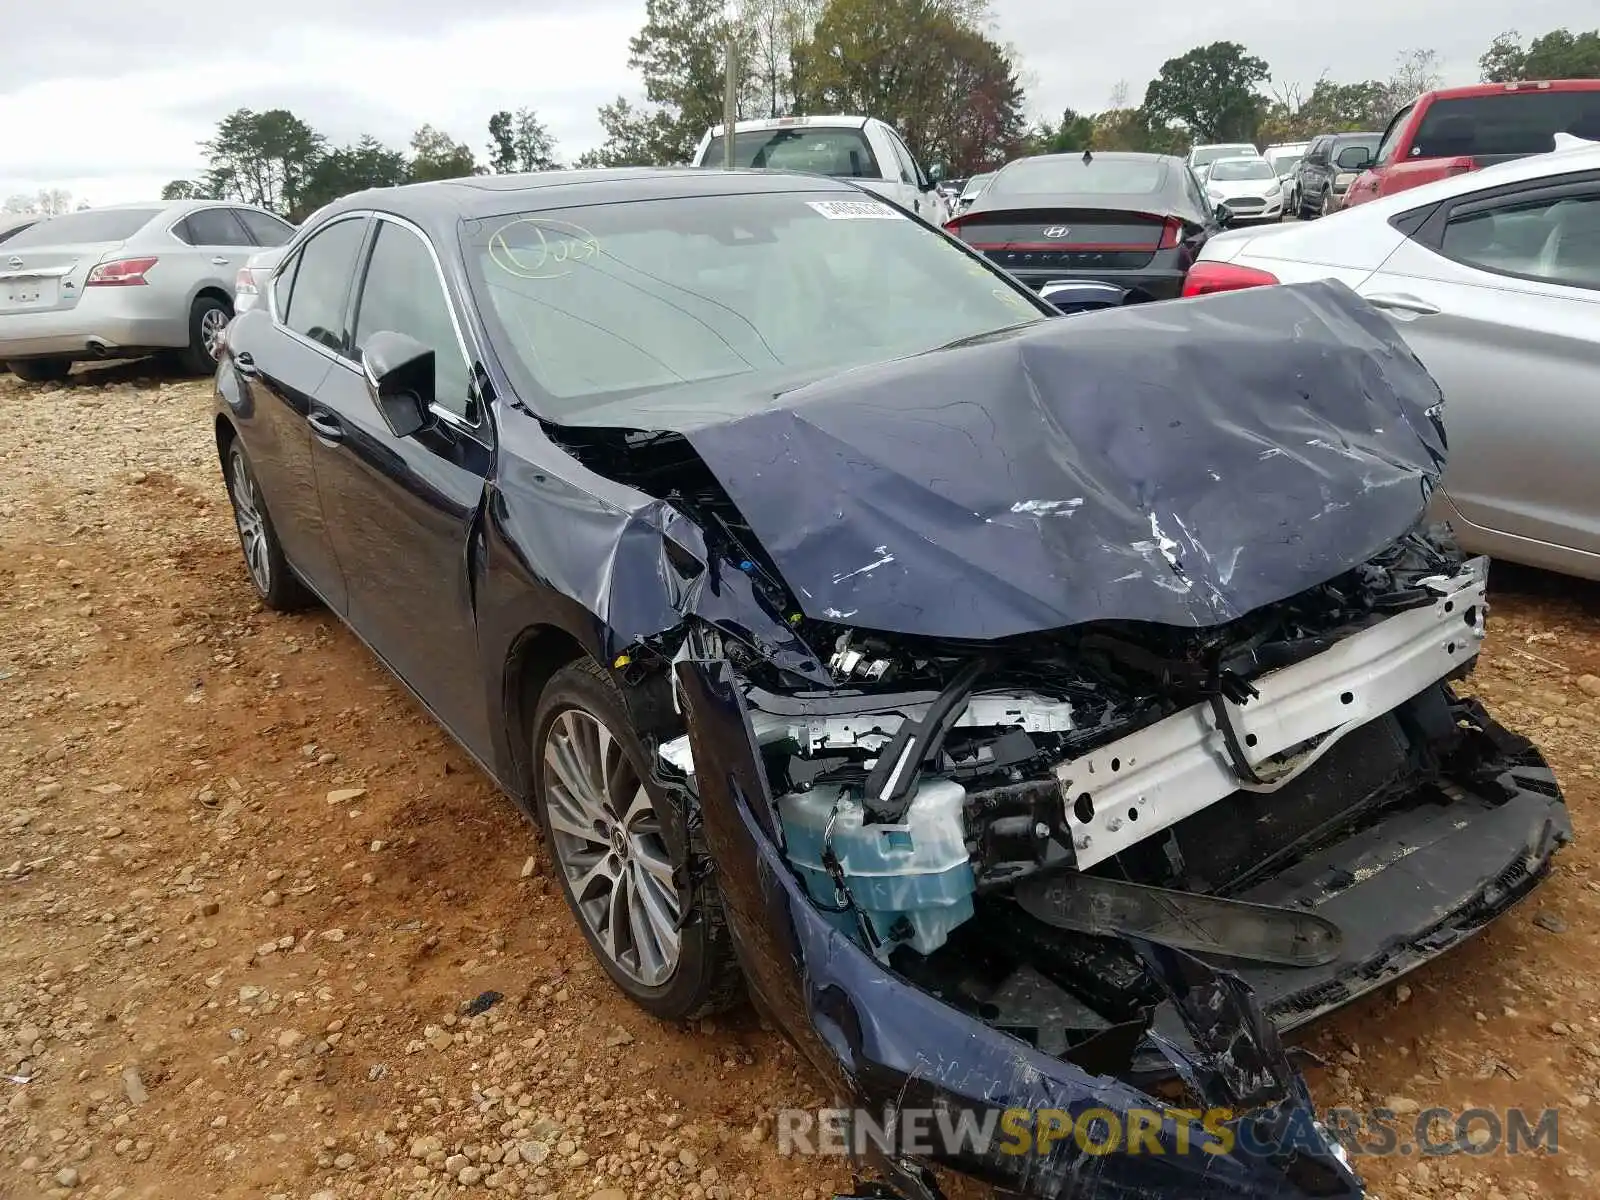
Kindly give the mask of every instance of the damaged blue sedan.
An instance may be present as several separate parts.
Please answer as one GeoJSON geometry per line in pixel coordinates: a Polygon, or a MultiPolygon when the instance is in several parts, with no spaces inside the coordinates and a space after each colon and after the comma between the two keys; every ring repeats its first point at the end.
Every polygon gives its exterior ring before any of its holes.
{"type": "Polygon", "coordinates": [[[877,1132],[855,1141],[863,1194],[937,1200],[943,1169],[972,1175],[1011,1197],[1359,1197],[1363,1187],[1314,1107],[1280,1035],[1446,952],[1535,888],[1572,832],[1559,787],[1538,750],[1455,690],[1484,640],[1488,571],[1425,519],[1447,452],[1448,409],[1431,377],[1381,316],[1333,282],[1274,288],[1066,317],[955,240],[843,181],[785,173],[643,170],[488,177],[356,193],[306,220],[253,308],[230,324],[216,379],[216,442],[250,576],[267,606],[326,605],[352,628],[534,821],[583,935],[617,986],[660,1019],[696,1018],[753,997],[877,1132]],[[898,1115],[935,1113],[1029,1135],[914,1144],[896,1133],[898,1115]]]}

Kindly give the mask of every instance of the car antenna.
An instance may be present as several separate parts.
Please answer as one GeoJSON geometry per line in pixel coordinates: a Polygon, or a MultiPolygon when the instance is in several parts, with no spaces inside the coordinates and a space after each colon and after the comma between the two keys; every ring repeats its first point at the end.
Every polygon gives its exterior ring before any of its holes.
{"type": "Polygon", "coordinates": [[[1086,147],[1082,157],[1082,162],[1086,165],[1091,164],[1093,156],[1092,149],[1086,147]]]}

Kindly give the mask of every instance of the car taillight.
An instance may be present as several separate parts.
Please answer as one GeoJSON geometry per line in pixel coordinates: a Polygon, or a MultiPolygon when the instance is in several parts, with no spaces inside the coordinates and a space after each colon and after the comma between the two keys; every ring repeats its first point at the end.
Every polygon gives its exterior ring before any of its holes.
{"type": "Polygon", "coordinates": [[[959,235],[961,226],[964,218],[960,217],[954,217],[944,223],[944,229],[951,234],[959,235]]]}
{"type": "Polygon", "coordinates": [[[1158,246],[1158,250],[1176,249],[1182,240],[1184,229],[1183,223],[1179,218],[1169,217],[1164,220],[1162,234],[1158,246]]]}
{"type": "Polygon", "coordinates": [[[139,257],[103,262],[92,269],[84,286],[144,286],[148,284],[145,274],[158,263],[158,257],[139,257]]]}
{"type": "Polygon", "coordinates": [[[1184,297],[1198,296],[1259,286],[1277,285],[1281,282],[1276,276],[1266,271],[1224,262],[1202,261],[1194,264],[1186,275],[1182,291],[1184,297]]]}
{"type": "Polygon", "coordinates": [[[236,295],[257,295],[258,291],[254,275],[250,267],[240,268],[236,275],[235,288],[236,295]]]}

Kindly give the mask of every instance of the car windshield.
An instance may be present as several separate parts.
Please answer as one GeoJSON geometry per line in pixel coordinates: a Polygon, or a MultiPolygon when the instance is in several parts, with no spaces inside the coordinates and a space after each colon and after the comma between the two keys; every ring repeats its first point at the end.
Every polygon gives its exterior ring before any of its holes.
{"type": "Polygon", "coordinates": [[[995,176],[989,190],[995,195],[1110,194],[1146,194],[1160,191],[1165,175],[1165,165],[1158,159],[1093,157],[1086,163],[1080,155],[1061,155],[1023,159],[1009,165],[995,176]]]}
{"type": "Polygon", "coordinates": [[[1239,181],[1276,179],[1277,175],[1271,164],[1262,159],[1225,159],[1214,162],[1210,169],[1209,178],[1213,181],[1239,181]]]}
{"type": "Polygon", "coordinates": [[[1194,149],[1192,153],[1192,166],[1199,167],[1210,163],[1220,158],[1256,153],[1254,145],[1216,145],[1194,149]]]}
{"type": "Polygon", "coordinates": [[[977,261],[931,228],[870,197],[833,191],[705,197],[617,203],[587,208],[499,216],[466,222],[463,237],[470,275],[494,343],[548,402],[539,406],[556,421],[622,396],[708,380],[769,377],[838,370],[923,352],[957,340],[1048,317],[1026,290],[977,261]]]}
{"type": "Polygon", "coordinates": [[[1421,157],[1450,157],[1466,155],[1530,155],[1553,151],[1555,132],[1565,132],[1591,140],[1600,137],[1600,90],[1575,91],[1531,91],[1501,92],[1491,95],[1436,100],[1426,110],[1413,143],[1412,154],[1421,157]]]}
{"type": "Polygon", "coordinates": [[[993,172],[981,175],[975,176],[968,180],[961,193],[962,198],[975,197],[985,189],[994,177],[993,172]]]}
{"type": "MultiPolygon", "coordinates": [[[[881,173],[862,129],[849,127],[821,127],[805,126],[764,130],[736,131],[734,138],[734,167],[799,171],[845,178],[878,178],[881,173]]],[[[724,137],[713,136],[700,165],[721,168],[724,163],[724,137]]]]}
{"type": "Polygon", "coordinates": [[[158,207],[145,208],[88,210],[45,219],[21,231],[6,241],[8,251],[29,247],[94,243],[126,240],[163,210],[158,207]]]}
{"type": "Polygon", "coordinates": [[[1303,157],[1302,153],[1275,155],[1271,161],[1276,172],[1280,175],[1285,175],[1293,171],[1303,157]]]}

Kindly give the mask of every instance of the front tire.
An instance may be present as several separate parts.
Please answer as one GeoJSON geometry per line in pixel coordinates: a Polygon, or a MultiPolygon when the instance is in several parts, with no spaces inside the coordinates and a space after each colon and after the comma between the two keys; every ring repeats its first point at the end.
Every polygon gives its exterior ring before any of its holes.
{"type": "Polygon", "coordinates": [[[31,359],[9,361],[7,365],[13,375],[25,382],[34,383],[58,382],[66,379],[71,369],[71,361],[64,359],[31,359]]]}
{"type": "Polygon", "coordinates": [[[227,448],[225,478],[248,574],[263,603],[274,611],[289,612],[308,607],[315,599],[288,566],[247,455],[236,437],[227,448]]]}
{"type": "Polygon", "coordinates": [[[190,343],[177,357],[180,367],[188,373],[196,375],[209,375],[215,372],[220,355],[225,328],[232,317],[231,306],[213,297],[203,296],[196,299],[192,305],[189,323],[190,343]]]}
{"type": "Polygon", "coordinates": [[[696,1019],[727,1009],[741,997],[744,983],[731,945],[714,876],[692,883],[686,920],[679,920],[682,902],[661,814],[672,800],[651,780],[646,753],[613,682],[587,658],[560,669],[544,689],[534,718],[532,740],[535,811],[557,879],[589,947],[618,988],[653,1017],[670,1021],[696,1019]]]}

